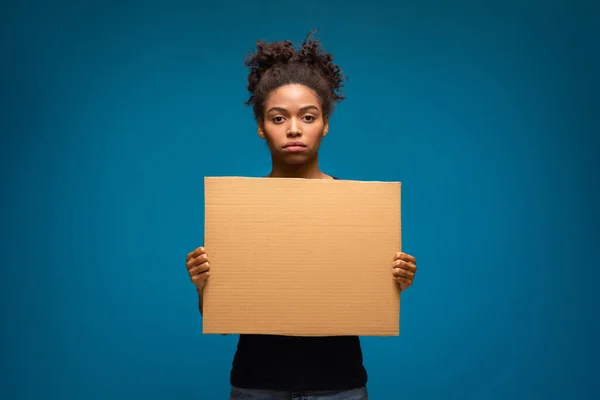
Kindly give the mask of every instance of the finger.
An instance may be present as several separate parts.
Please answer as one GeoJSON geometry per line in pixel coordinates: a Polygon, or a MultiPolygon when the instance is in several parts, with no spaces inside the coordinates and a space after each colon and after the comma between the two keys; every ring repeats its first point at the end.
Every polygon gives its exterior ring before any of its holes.
{"type": "Polygon", "coordinates": [[[402,276],[398,276],[394,275],[392,279],[398,282],[411,283],[413,282],[413,278],[411,277],[402,276]]]}
{"type": "Polygon", "coordinates": [[[186,261],[189,261],[194,258],[200,255],[205,253],[205,248],[203,247],[198,247],[193,251],[189,253],[186,257],[186,261]]]}
{"type": "Polygon", "coordinates": [[[394,277],[398,278],[402,277],[403,278],[413,279],[414,277],[414,273],[409,271],[398,268],[394,268],[392,273],[394,277]]]}
{"type": "Polygon", "coordinates": [[[193,267],[189,269],[189,272],[190,276],[196,275],[210,270],[210,266],[208,262],[206,262],[204,263],[193,267]]]}
{"type": "Polygon", "coordinates": [[[206,253],[205,248],[203,247],[199,247],[187,255],[186,261],[190,261],[189,260],[199,256],[206,253]]]}
{"type": "Polygon", "coordinates": [[[405,261],[409,263],[416,264],[416,258],[408,254],[401,252],[399,252],[395,254],[394,260],[401,260],[405,261]]]}
{"type": "Polygon", "coordinates": [[[204,254],[198,256],[194,258],[193,258],[186,263],[186,267],[189,269],[195,266],[201,265],[202,264],[208,261],[208,256],[205,252],[204,254]]]}
{"type": "Polygon", "coordinates": [[[198,274],[191,277],[191,281],[196,285],[200,285],[201,284],[210,276],[210,272],[209,271],[198,274]]]}
{"type": "Polygon", "coordinates": [[[417,269],[416,265],[413,264],[403,260],[395,260],[393,264],[393,269],[398,268],[402,269],[415,273],[417,269]]]}

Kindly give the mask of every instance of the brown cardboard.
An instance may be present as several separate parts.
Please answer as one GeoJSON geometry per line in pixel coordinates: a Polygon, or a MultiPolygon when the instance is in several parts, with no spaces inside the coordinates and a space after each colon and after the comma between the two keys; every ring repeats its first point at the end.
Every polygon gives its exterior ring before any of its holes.
{"type": "Polygon", "coordinates": [[[392,277],[392,261],[396,252],[401,251],[401,184],[397,182],[372,182],[314,179],[205,177],[205,246],[211,267],[211,275],[204,288],[203,332],[213,334],[271,334],[297,336],[335,336],[340,335],[399,336],[400,292],[392,277]]]}

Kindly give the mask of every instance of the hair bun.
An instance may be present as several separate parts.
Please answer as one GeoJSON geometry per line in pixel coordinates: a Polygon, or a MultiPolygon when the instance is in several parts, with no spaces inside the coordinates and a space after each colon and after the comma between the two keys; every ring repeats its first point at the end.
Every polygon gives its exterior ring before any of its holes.
{"type": "Polygon", "coordinates": [[[284,64],[289,62],[295,57],[296,53],[291,42],[292,41],[285,41],[270,43],[260,40],[256,42],[256,50],[250,53],[245,63],[250,69],[250,73],[248,77],[249,88],[252,88],[256,86],[260,80],[263,74],[277,64],[284,64]]]}
{"type": "Polygon", "coordinates": [[[296,61],[305,63],[314,67],[327,79],[331,86],[331,89],[334,94],[334,99],[339,100],[344,98],[339,95],[335,92],[340,89],[343,85],[344,76],[339,66],[333,63],[333,55],[324,51],[321,42],[313,38],[315,32],[313,29],[307,36],[296,56],[296,61]]]}
{"type": "Polygon", "coordinates": [[[246,65],[252,68],[267,69],[276,64],[289,62],[295,55],[295,51],[291,42],[292,41],[287,41],[268,43],[260,40],[256,42],[256,50],[251,53],[246,63],[246,65]]]}

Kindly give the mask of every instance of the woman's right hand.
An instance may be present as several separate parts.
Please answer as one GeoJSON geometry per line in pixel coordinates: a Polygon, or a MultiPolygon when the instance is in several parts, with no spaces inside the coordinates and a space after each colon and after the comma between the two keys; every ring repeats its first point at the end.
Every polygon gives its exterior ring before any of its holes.
{"type": "Polygon", "coordinates": [[[205,284],[206,280],[210,275],[210,267],[207,255],[204,247],[199,247],[188,254],[186,258],[186,267],[192,283],[196,286],[199,291],[202,290],[205,284]]]}

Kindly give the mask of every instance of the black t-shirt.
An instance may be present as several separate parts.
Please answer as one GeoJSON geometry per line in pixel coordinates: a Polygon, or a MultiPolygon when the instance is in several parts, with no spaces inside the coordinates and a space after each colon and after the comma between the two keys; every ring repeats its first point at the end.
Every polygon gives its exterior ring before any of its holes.
{"type": "Polygon", "coordinates": [[[365,386],[367,381],[367,373],[364,367],[361,346],[357,336],[303,337],[264,335],[241,335],[238,344],[231,371],[230,381],[233,386],[243,388],[280,390],[301,392],[321,390],[346,390],[365,386]]]}
{"type": "Polygon", "coordinates": [[[357,336],[302,337],[267,335],[240,335],[231,370],[230,382],[234,387],[243,388],[281,390],[303,392],[321,390],[347,390],[365,386],[367,382],[367,373],[363,365],[363,357],[360,341],[357,336]]]}

